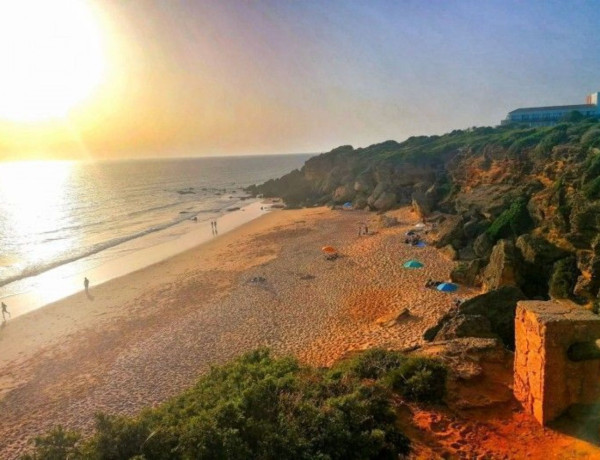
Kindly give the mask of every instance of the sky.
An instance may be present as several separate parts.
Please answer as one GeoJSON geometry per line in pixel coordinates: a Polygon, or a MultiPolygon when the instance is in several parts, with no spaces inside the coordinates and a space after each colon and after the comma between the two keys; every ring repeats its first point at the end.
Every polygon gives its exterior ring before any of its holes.
{"type": "MultiPolygon", "coordinates": [[[[87,54],[78,28],[68,36],[68,26],[51,28],[48,33],[62,34],[61,39],[80,44],[71,55],[54,60],[62,64],[52,71],[74,88],[92,71],[78,73],[77,64],[102,69],[101,75],[95,73],[93,89],[64,112],[42,120],[18,120],[13,111],[0,119],[0,158],[99,158],[299,153],[323,152],[346,143],[359,148],[390,139],[401,141],[413,135],[433,135],[474,126],[497,126],[509,111],[521,107],[583,103],[586,95],[600,90],[600,10],[596,1],[467,1],[376,1],[327,1],[78,0],[87,2],[97,24],[102,47],[102,65],[80,63],[87,54]],[[74,68],[64,63],[70,56],[74,68]]],[[[40,20],[53,25],[53,11],[37,15],[35,9],[16,19],[18,31],[27,31],[24,41],[41,29],[40,20]]],[[[29,46],[27,65],[53,50],[29,46]]],[[[26,89],[30,80],[16,77],[17,84],[26,89]]],[[[17,94],[12,87],[3,80],[7,94],[17,94]]],[[[40,43],[53,43],[43,36],[40,43]]],[[[0,40],[11,41],[11,37],[0,36],[0,40]]]]}

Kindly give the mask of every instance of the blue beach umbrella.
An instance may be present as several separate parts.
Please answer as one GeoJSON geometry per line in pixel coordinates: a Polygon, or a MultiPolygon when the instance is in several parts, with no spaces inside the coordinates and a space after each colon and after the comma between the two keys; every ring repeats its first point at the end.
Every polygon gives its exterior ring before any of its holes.
{"type": "Polygon", "coordinates": [[[415,246],[419,248],[423,248],[426,247],[426,243],[422,241],[419,241],[415,246]]]}
{"type": "Polygon", "coordinates": [[[347,209],[351,209],[352,208],[352,204],[351,202],[347,202],[343,204],[343,208],[347,209]]]}
{"type": "Polygon", "coordinates": [[[437,290],[444,292],[455,292],[458,288],[459,287],[455,284],[451,283],[442,283],[437,286],[437,290]]]}
{"type": "Polygon", "coordinates": [[[421,268],[425,265],[424,264],[416,260],[410,260],[403,264],[404,268],[421,268]]]}

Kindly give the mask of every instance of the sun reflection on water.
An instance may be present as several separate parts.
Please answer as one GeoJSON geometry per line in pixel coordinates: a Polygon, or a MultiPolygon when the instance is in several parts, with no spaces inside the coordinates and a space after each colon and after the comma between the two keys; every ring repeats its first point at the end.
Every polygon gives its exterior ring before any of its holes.
{"type": "Polygon", "coordinates": [[[73,244],[73,239],[53,238],[53,233],[69,224],[72,217],[68,206],[72,199],[68,185],[73,168],[73,163],[64,161],[24,161],[0,163],[0,238],[4,246],[3,252],[12,254],[11,242],[26,246],[29,250],[24,254],[20,254],[20,260],[11,261],[1,260],[1,264],[14,263],[24,267],[30,267],[41,261],[46,261],[54,256],[68,251],[73,244]]]}

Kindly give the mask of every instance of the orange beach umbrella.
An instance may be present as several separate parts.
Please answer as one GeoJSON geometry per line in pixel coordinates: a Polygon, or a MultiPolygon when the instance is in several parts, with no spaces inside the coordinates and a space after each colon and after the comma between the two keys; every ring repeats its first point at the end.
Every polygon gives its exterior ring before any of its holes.
{"type": "Polygon", "coordinates": [[[334,248],[330,246],[325,246],[320,249],[325,253],[330,254],[338,253],[336,252],[338,251],[334,248]]]}

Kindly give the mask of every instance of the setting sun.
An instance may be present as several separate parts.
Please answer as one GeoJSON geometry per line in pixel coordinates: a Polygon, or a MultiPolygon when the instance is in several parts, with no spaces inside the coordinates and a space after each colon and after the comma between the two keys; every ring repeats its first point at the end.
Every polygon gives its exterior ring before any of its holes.
{"type": "Polygon", "coordinates": [[[3,65],[0,75],[0,119],[18,122],[30,122],[65,117],[68,111],[88,97],[104,78],[105,60],[101,28],[90,3],[82,0],[21,0],[17,2],[0,2],[0,61],[3,65]]]}

